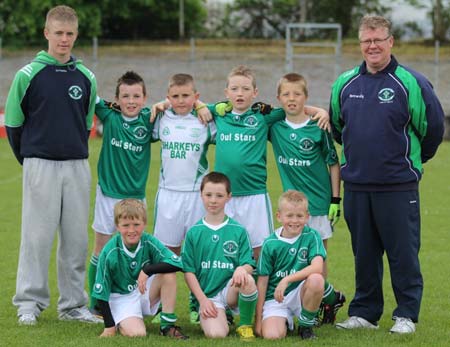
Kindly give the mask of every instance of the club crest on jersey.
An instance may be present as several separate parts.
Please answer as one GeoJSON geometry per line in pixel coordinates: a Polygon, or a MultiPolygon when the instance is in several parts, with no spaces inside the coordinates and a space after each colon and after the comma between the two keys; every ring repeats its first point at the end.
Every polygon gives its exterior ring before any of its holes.
{"type": "Polygon", "coordinates": [[[135,138],[140,140],[145,138],[147,135],[147,129],[143,126],[137,126],[133,131],[135,138]]]}
{"type": "Polygon", "coordinates": [[[383,103],[391,103],[395,96],[395,93],[393,89],[389,88],[382,88],[378,93],[378,97],[382,104],[383,103]]]}
{"type": "Polygon", "coordinates": [[[76,86],[78,85],[74,85],[70,87],[69,88],[68,93],[71,98],[75,100],[79,100],[83,96],[83,92],[81,88],[82,87],[76,86]]]}
{"type": "Polygon", "coordinates": [[[293,133],[292,132],[289,136],[289,137],[291,141],[295,141],[297,138],[297,134],[293,133]]]}
{"type": "Polygon", "coordinates": [[[135,269],[137,266],[137,262],[136,261],[132,261],[129,266],[130,266],[131,269],[135,269]]]}
{"type": "Polygon", "coordinates": [[[94,286],[94,292],[99,293],[101,293],[103,291],[103,287],[102,284],[98,283],[97,282],[94,286]]]}
{"type": "Polygon", "coordinates": [[[308,253],[308,249],[304,247],[302,247],[298,252],[297,256],[297,260],[301,263],[307,263],[308,253]]]}
{"type": "Polygon", "coordinates": [[[290,248],[289,251],[289,255],[294,256],[296,255],[297,251],[295,248],[290,248]]]}
{"type": "Polygon", "coordinates": [[[258,121],[256,117],[252,115],[247,117],[244,120],[244,125],[248,127],[252,127],[253,128],[258,126],[258,121]]]}
{"type": "Polygon", "coordinates": [[[314,149],[315,146],[314,141],[308,138],[302,138],[301,140],[300,138],[299,146],[300,150],[304,152],[308,152],[314,149]]]}
{"type": "Polygon", "coordinates": [[[213,242],[218,242],[219,240],[219,235],[215,234],[211,236],[213,237],[211,238],[213,242]]]}
{"type": "Polygon", "coordinates": [[[162,132],[162,134],[166,136],[170,135],[170,131],[168,127],[165,127],[162,132]]]}
{"type": "Polygon", "coordinates": [[[223,244],[223,248],[225,255],[230,256],[236,256],[236,255],[238,251],[238,245],[235,241],[229,240],[231,241],[227,241],[223,244]]]}

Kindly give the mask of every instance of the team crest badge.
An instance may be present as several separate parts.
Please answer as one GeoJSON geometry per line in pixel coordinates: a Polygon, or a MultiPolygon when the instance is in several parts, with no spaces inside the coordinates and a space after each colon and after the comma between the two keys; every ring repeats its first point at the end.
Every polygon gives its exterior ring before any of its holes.
{"type": "Polygon", "coordinates": [[[308,152],[312,150],[313,150],[314,146],[315,146],[314,141],[308,138],[302,138],[299,143],[300,150],[304,152],[308,152]]]}
{"type": "Polygon", "coordinates": [[[214,242],[218,242],[219,240],[219,236],[216,234],[215,233],[212,237],[212,241],[214,242]]]}
{"type": "Polygon", "coordinates": [[[247,117],[244,120],[244,125],[248,127],[254,127],[258,126],[258,121],[256,117],[252,115],[247,117]]]}
{"type": "Polygon", "coordinates": [[[378,93],[378,97],[382,104],[383,103],[391,103],[395,96],[395,93],[393,89],[389,88],[382,88],[378,93]]]}
{"type": "Polygon", "coordinates": [[[83,93],[81,87],[77,86],[78,85],[74,85],[69,88],[68,93],[71,98],[75,100],[80,100],[83,95],[83,93]]]}
{"type": "Polygon", "coordinates": [[[298,251],[297,258],[300,263],[307,263],[308,253],[308,249],[304,247],[303,247],[298,251]]]}
{"type": "Polygon", "coordinates": [[[162,134],[166,136],[170,135],[170,131],[168,127],[165,127],[162,132],[162,134]]]}
{"type": "Polygon", "coordinates": [[[236,256],[236,255],[238,251],[238,245],[235,241],[229,240],[231,241],[227,241],[223,244],[223,248],[225,255],[230,256],[236,256]]]}
{"type": "Polygon", "coordinates": [[[148,133],[146,128],[142,126],[137,126],[133,131],[135,138],[140,140],[145,138],[147,136],[147,132],[148,133]]]}
{"type": "Polygon", "coordinates": [[[94,286],[94,292],[99,293],[101,293],[103,291],[103,287],[100,283],[96,283],[94,286]]]}

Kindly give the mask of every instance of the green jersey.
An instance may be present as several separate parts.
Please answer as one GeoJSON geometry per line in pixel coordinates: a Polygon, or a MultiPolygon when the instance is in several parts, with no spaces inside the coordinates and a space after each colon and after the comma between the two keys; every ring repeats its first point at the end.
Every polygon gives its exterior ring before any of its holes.
{"type": "Polygon", "coordinates": [[[137,280],[140,272],[143,266],[148,263],[153,264],[164,262],[182,268],[181,258],[168,249],[157,239],[151,235],[144,232],[136,249],[132,252],[126,248],[122,241],[121,235],[118,233],[111,238],[102,250],[99,256],[95,284],[93,290],[92,296],[101,300],[108,301],[111,294],[129,294],[137,288],[137,280]]]}
{"type": "Polygon", "coordinates": [[[252,251],[247,233],[243,226],[232,219],[227,217],[226,221],[218,226],[213,226],[206,223],[203,219],[199,221],[187,231],[182,253],[183,265],[183,272],[190,272],[195,274],[204,293],[209,298],[213,297],[226,286],[227,282],[231,279],[236,268],[248,264],[255,267],[255,262],[252,255],[252,251]]]}
{"type": "Polygon", "coordinates": [[[117,199],[130,198],[134,198],[141,199],[145,198],[145,191],[149,170],[151,154],[150,146],[153,124],[149,122],[150,114],[150,110],[144,107],[136,118],[128,119],[121,114],[121,112],[109,107],[102,99],[95,107],[96,114],[103,124],[103,141],[98,164],[98,175],[99,185],[104,195],[117,199]]]}
{"type": "Polygon", "coordinates": [[[284,120],[276,122],[271,128],[269,138],[272,143],[273,150],[284,191],[291,189],[299,190],[305,193],[309,202],[309,211],[311,215],[316,216],[327,215],[329,210],[330,200],[332,195],[330,177],[328,165],[333,165],[338,163],[338,157],[330,134],[326,131],[319,128],[316,122],[310,120],[301,127],[296,127],[296,124],[284,120]]]}
{"type": "MultiPolygon", "coordinates": [[[[316,257],[321,256],[325,261],[326,257],[326,252],[321,237],[318,232],[305,225],[300,235],[294,238],[285,238],[281,236],[282,227],[278,229],[273,233],[267,237],[263,244],[260,256],[258,262],[258,276],[269,276],[268,286],[265,300],[269,300],[274,299],[274,291],[281,279],[289,275],[297,272],[310,265],[312,260],[316,257]]],[[[298,286],[299,282],[294,282],[289,285],[284,293],[286,295],[298,286]]]]}
{"type": "Polygon", "coordinates": [[[217,129],[216,140],[215,171],[226,174],[230,180],[233,196],[242,196],[266,193],[267,189],[266,185],[267,177],[266,163],[267,161],[267,143],[269,126],[285,114],[275,111],[268,115],[264,115],[260,113],[259,109],[250,109],[243,114],[239,115],[228,112],[223,116],[218,115],[214,107],[210,105],[209,107],[214,117],[217,129]]]}

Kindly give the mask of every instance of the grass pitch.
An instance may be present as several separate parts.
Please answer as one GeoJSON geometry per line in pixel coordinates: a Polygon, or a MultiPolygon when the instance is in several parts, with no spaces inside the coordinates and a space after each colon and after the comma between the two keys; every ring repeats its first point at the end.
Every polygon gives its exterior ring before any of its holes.
{"type": "MultiPolygon", "coordinates": [[[[14,294],[20,236],[22,172],[11,151],[6,139],[0,139],[0,244],[2,284],[0,288],[0,346],[7,346],[124,346],[225,346],[230,347],[240,343],[233,330],[228,338],[215,341],[204,339],[199,326],[190,325],[188,321],[187,288],[179,273],[179,292],[177,304],[178,323],[191,338],[187,341],[175,341],[157,336],[158,328],[147,319],[148,337],[131,339],[121,337],[106,339],[99,339],[103,326],[71,322],[61,322],[57,320],[56,305],[58,293],[56,281],[55,252],[53,252],[50,269],[51,306],[40,315],[38,326],[22,327],[17,325],[16,309],[10,301],[14,294]]],[[[376,331],[339,331],[333,327],[327,326],[316,329],[318,340],[304,342],[294,335],[280,341],[255,340],[249,345],[268,346],[334,346],[338,347],[375,346],[450,346],[450,294],[448,282],[450,277],[450,253],[448,249],[450,192],[450,142],[441,145],[436,157],[425,165],[425,174],[421,183],[422,238],[421,263],[425,286],[420,319],[416,334],[409,336],[391,336],[388,332],[392,324],[391,317],[395,304],[389,279],[389,270],[385,268],[385,312],[380,322],[380,329],[376,331]]],[[[353,261],[349,235],[345,222],[341,219],[329,244],[329,280],[351,299],[354,289],[353,261]]],[[[153,205],[159,170],[159,146],[155,144],[152,151],[152,161],[147,191],[149,226],[153,221],[153,205]]],[[[282,190],[269,144],[268,155],[268,186],[274,206],[282,190]]],[[[94,189],[96,182],[96,165],[102,139],[92,139],[90,145],[90,159],[94,189]]],[[[346,318],[347,304],[338,314],[338,321],[346,318]]],[[[93,231],[89,230],[91,250],[93,246],[93,231]]],[[[93,208],[94,192],[92,188],[91,212],[93,208]]],[[[211,148],[210,156],[213,161],[214,148],[211,148]]]]}

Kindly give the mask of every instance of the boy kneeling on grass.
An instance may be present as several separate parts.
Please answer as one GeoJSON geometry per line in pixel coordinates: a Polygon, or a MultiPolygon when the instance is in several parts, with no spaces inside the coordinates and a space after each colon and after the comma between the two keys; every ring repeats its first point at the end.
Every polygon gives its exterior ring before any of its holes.
{"type": "Polygon", "coordinates": [[[255,264],[248,235],[244,227],[226,215],[224,211],[225,205],[231,198],[231,185],[229,179],[223,173],[211,172],[203,178],[200,189],[202,199],[207,215],[187,231],[182,253],[183,269],[188,287],[195,296],[199,303],[200,325],[206,337],[213,338],[222,338],[228,336],[229,330],[226,314],[226,308],[240,313],[240,323],[236,331],[242,339],[254,339],[252,320],[254,315],[257,297],[256,285],[252,275],[255,264]]]}
{"type": "Polygon", "coordinates": [[[299,318],[299,334],[302,339],[312,339],[316,337],[312,329],[316,322],[316,318],[322,299],[324,291],[323,263],[326,257],[326,253],[321,237],[318,232],[310,228],[307,224],[309,218],[307,197],[302,193],[294,190],[289,190],[281,195],[278,204],[277,219],[283,225],[264,241],[258,263],[258,278],[257,285],[259,296],[256,311],[255,333],[267,339],[277,339],[285,337],[288,329],[292,330],[294,316],[299,318]]]}
{"type": "Polygon", "coordinates": [[[160,334],[178,339],[188,339],[182,333],[179,327],[174,325],[177,319],[174,311],[176,299],[176,272],[182,269],[181,259],[163,245],[153,236],[144,232],[147,222],[146,210],[143,202],[136,199],[124,199],[116,204],[114,208],[114,218],[118,233],[110,239],[100,253],[97,270],[95,283],[92,296],[98,300],[98,305],[103,316],[105,328],[100,337],[114,336],[117,329],[122,335],[133,337],[146,335],[146,328],[144,323],[143,316],[156,314],[160,303],[162,304],[160,334]]]}

